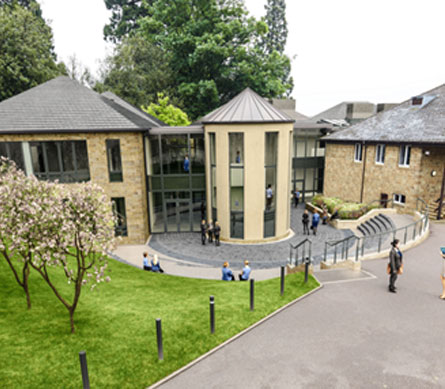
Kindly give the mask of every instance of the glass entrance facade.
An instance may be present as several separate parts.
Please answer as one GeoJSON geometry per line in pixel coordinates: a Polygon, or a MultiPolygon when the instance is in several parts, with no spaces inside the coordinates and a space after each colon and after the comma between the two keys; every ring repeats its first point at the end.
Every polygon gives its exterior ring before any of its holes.
{"type": "Polygon", "coordinates": [[[298,189],[302,196],[301,200],[304,201],[313,197],[316,193],[323,193],[324,162],[325,148],[325,143],[318,138],[322,135],[312,129],[297,129],[294,133],[292,167],[292,190],[298,189]]]}
{"type": "Polygon", "coordinates": [[[150,214],[150,228],[152,233],[199,231],[202,214],[203,204],[205,200],[205,165],[204,134],[159,134],[148,136],[149,157],[148,182],[150,214]]]}

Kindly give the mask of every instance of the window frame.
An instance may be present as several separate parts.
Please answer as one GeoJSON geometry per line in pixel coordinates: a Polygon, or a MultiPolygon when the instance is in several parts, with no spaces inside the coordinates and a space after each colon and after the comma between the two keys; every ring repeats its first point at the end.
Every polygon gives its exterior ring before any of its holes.
{"type": "Polygon", "coordinates": [[[402,145],[400,146],[399,155],[399,162],[398,166],[401,167],[407,168],[410,167],[411,155],[411,145],[402,145]],[[403,154],[403,158],[402,155],[402,153],[403,154]],[[402,152],[403,149],[403,153],[402,152]]]}
{"type": "Polygon", "coordinates": [[[361,143],[355,143],[354,150],[354,162],[360,163],[363,162],[363,144],[361,143]],[[357,159],[358,153],[359,155],[359,159],[357,159]]]}
{"type": "Polygon", "coordinates": [[[128,237],[128,225],[126,213],[126,206],[125,197],[113,197],[111,198],[113,214],[116,216],[116,214],[122,217],[124,222],[122,226],[118,225],[118,221],[116,218],[115,232],[115,236],[119,236],[128,237]],[[123,210],[123,212],[119,213],[117,211],[117,202],[122,200],[123,210]]]}
{"type": "Polygon", "coordinates": [[[377,144],[376,147],[376,156],[375,163],[378,165],[384,165],[385,159],[386,144],[377,144]]]}
{"type": "Polygon", "coordinates": [[[114,139],[106,139],[106,149],[107,161],[109,176],[109,182],[123,182],[123,174],[122,157],[122,153],[120,145],[120,139],[116,139],[112,138],[114,139]],[[112,170],[112,159],[111,161],[112,144],[117,141],[117,145],[119,150],[119,158],[120,170],[112,170]]]}
{"type": "Polygon", "coordinates": [[[398,205],[406,205],[406,196],[402,194],[398,194],[394,193],[393,196],[393,202],[398,205]]]}

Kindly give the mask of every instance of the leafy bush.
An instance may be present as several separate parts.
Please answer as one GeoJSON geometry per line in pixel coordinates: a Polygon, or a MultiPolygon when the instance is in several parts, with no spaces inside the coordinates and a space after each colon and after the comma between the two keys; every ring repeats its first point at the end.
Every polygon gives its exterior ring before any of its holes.
{"type": "Polygon", "coordinates": [[[339,219],[356,219],[360,217],[372,209],[378,208],[378,204],[369,205],[362,203],[350,202],[346,202],[339,198],[333,197],[326,197],[319,194],[314,196],[311,202],[313,205],[322,208],[325,206],[330,214],[333,214],[338,209],[339,219]]]}

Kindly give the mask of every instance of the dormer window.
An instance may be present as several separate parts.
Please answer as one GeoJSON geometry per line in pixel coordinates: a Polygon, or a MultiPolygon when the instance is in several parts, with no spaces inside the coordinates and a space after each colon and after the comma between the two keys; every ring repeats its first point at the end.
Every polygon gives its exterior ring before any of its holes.
{"type": "Polygon", "coordinates": [[[414,96],[416,97],[412,97],[411,101],[413,106],[420,105],[424,104],[423,103],[423,96],[414,96]]]}

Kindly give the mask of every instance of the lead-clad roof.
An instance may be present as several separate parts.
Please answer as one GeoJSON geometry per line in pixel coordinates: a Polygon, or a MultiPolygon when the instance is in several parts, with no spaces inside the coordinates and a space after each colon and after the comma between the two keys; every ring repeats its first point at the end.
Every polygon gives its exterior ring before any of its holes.
{"type": "Polygon", "coordinates": [[[202,118],[198,122],[203,124],[234,123],[271,123],[275,122],[280,123],[293,123],[294,119],[291,118],[284,113],[274,107],[267,101],[249,88],[247,88],[236,96],[226,104],[213,111],[202,118]]]}

